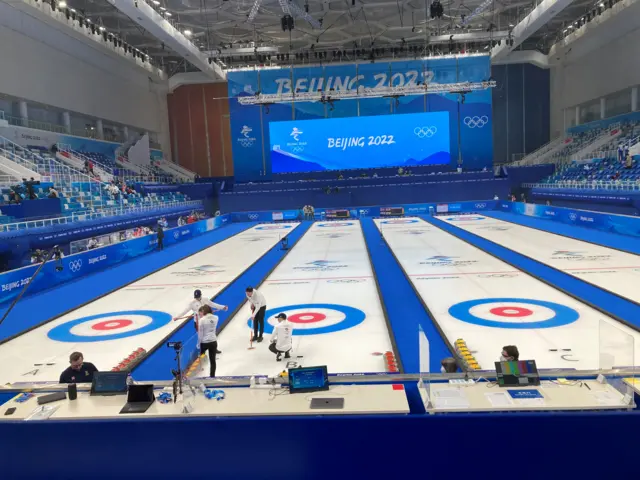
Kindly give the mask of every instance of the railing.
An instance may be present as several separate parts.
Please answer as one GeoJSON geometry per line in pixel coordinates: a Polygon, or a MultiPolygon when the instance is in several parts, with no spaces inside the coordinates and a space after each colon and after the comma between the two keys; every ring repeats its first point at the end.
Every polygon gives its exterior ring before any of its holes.
{"type": "Polygon", "coordinates": [[[525,165],[533,163],[538,158],[558,146],[561,141],[564,140],[564,137],[557,137],[532,152],[527,154],[521,153],[516,154],[512,154],[512,164],[525,165]]]}
{"type": "Polygon", "coordinates": [[[16,183],[21,183],[22,181],[19,177],[12,175],[0,175],[0,186],[10,186],[18,184],[16,183]]]}
{"type": "Polygon", "coordinates": [[[609,181],[597,180],[575,181],[565,180],[552,183],[524,183],[521,185],[525,188],[561,189],[571,188],[586,190],[594,190],[635,191],[640,190],[640,179],[638,180],[607,180],[609,181]]]}
{"type": "Polygon", "coordinates": [[[174,202],[155,202],[151,205],[124,207],[116,207],[93,212],[89,211],[79,212],[75,212],[69,216],[19,222],[8,224],[0,225],[0,231],[11,231],[42,227],[79,222],[107,217],[133,213],[163,210],[176,207],[187,207],[196,209],[202,207],[202,201],[176,201],[174,202]]]}

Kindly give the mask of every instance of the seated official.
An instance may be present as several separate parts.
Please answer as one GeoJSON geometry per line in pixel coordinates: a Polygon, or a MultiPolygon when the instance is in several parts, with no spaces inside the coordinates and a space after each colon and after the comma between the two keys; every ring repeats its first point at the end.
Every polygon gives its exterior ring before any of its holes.
{"type": "Polygon", "coordinates": [[[70,366],[61,374],[59,383],[88,383],[92,382],[94,373],[98,371],[98,370],[92,363],[84,362],[82,353],[78,352],[75,352],[70,355],[70,366]]]}
{"type": "Polygon", "coordinates": [[[446,357],[448,358],[444,358],[441,362],[441,373],[445,374],[446,373],[456,373],[458,369],[457,362],[455,358],[451,357],[446,357]]]}
{"type": "Polygon", "coordinates": [[[292,348],[292,342],[293,326],[287,319],[287,314],[281,313],[276,316],[278,323],[274,328],[269,349],[271,352],[276,354],[276,360],[281,361],[283,352],[285,354],[285,358],[290,358],[290,352],[292,348]]]}
{"type": "Polygon", "coordinates": [[[517,347],[513,345],[508,346],[504,346],[500,357],[499,361],[505,362],[510,361],[519,361],[519,352],[517,347]]]}

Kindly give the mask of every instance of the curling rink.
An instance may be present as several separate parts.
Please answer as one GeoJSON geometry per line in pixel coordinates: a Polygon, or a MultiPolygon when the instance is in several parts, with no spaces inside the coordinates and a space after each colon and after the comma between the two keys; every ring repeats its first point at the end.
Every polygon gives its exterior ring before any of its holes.
{"type": "MultiPolygon", "coordinates": [[[[254,343],[255,349],[248,350],[250,334],[250,310],[248,302],[230,321],[219,336],[218,343],[223,354],[218,357],[216,376],[232,376],[262,374],[273,375],[288,367],[306,365],[327,365],[330,373],[369,372],[385,372],[383,357],[374,354],[391,350],[391,343],[359,221],[337,221],[333,222],[316,222],[299,241],[258,290],[264,294],[267,304],[264,339],[263,343],[254,343]],[[274,317],[281,312],[286,313],[294,327],[293,349],[291,361],[277,362],[274,354],[268,350],[274,317]]],[[[206,361],[202,372],[208,372],[206,361]]]]}
{"type": "Polygon", "coordinates": [[[438,217],[439,219],[507,248],[522,254],[556,269],[640,304],[640,257],[636,255],[516,224],[480,215],[462,215],[454,217],[438,217]]]}
{"type": "MultiPolygon", "coordinates": [[[[559,368],[596,369],[612,360],[617,365],[629,365],[639,362],[640,333],[635,331],[471,245],[418,218],[376,219],[375,223],[450,343],[459,338],[464,338],[483,369],[492,369],[505,345],[518,345],[521,359],[535,359],[541,368],[559,368]]],[[[483,223],[479,214],[462,217],[438,217],[454,224],[483,223]]],[[[529,238],[520,240],[520,244],[533,243],[529,238]]]]}
{"type": "Polygon", "coordinates": [[[172,322],[172,317],[181,313],[192,299],[194,289],[201,289],[204,295],[210,298],[231,282],[276,244],[282,236],[297,227],[297,223],[279,224],[276,231],[272,225],[257,225],[167,267],[157,272],[0,345],[0,383],[46,381],[57,381],[61,372],[68,366],[68,356],[75,351],[81,351],[87,361],[94,363],[99,370],[110,370],[133,351],[141,347],[148,351],[172,331],[180,327],[185,321],[172,322]]]}

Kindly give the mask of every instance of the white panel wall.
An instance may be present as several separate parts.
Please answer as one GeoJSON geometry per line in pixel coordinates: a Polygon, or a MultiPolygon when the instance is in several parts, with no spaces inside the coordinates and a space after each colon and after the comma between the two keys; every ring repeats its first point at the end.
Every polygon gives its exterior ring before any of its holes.
{"type": "Polygon", "coordinates": [[[76,40],[34,18],[16,10],[0,2],[0,77],[0,92],[110,121],[134,126],[143,131],[161,132],[166,129],[162,115],[166,115],[166,86],[152,83],[144,71],[128,66],[124,62],[111,58],[91,46],[76,40]]]}
{"type": "Polygon", "coordinates": [[[580,58],[574,63],[556,66],[551,69],[551,136],[556,136],[563,130],[563,109],[573,106],[640,84],[640,30],[636,30],[622,37],[617,39],[603,47],[580,58]]]}

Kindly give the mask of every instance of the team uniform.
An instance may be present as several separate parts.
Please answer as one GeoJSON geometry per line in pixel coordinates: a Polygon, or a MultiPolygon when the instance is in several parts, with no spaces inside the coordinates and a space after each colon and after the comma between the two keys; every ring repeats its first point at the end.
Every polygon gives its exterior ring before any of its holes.
{"type": "Polygon", "coordinates": [[[200,356],[208,352],[210,363],[210,377],[215,377],[216,367],[217,337],[217,330],[218,318],[216,315],[208,314],[199,319],[198,328],[198,343],[200,351],[200,356]]]}
{"type": "Polygon", "coordinates": [[[224,310],[225,306],[215,303],[208,299],[203,297],[199,299],[195,299],[190,302],[189,305],[178,317],[182,317],[189,313],[189,312],[193,311],[194,315],[194,325],[196,330],[198,330],[198,325],[199,315],[198,311],[202,306],[207,305],[216,310],[224,310]]]}
{"type": "Polygon", "coordinates": [[[277,355],[276,359],[280,362],[282,353],[284,353],[286,358],[290,358],[290,352],[292,348],[293,325],[288,320],[284,320],[278,323],[274,328],[271,339],[271,342],[269,346],[269,350],[277,355]]]}
{"type": "Polygon", "coordinates": [[[264,319],[266,311],[266,301],[264,296],[254,288],[251,297],[247,296],[248,301],[251,303],[252,312],[254,313],[253,325],[254,331],[253,339],[261,342],[263,337],[264,327],[264,319]]]}

